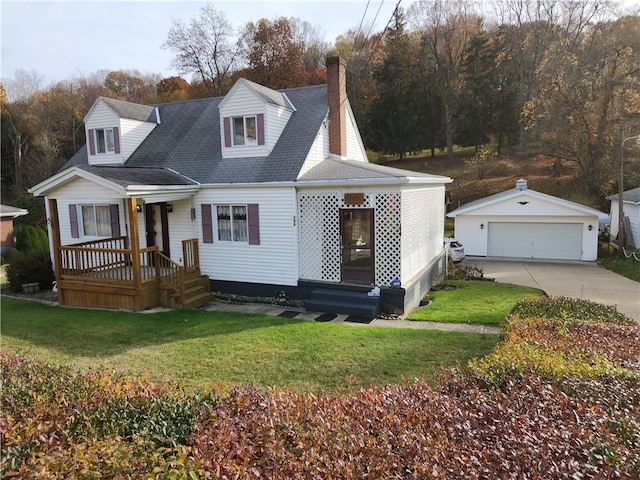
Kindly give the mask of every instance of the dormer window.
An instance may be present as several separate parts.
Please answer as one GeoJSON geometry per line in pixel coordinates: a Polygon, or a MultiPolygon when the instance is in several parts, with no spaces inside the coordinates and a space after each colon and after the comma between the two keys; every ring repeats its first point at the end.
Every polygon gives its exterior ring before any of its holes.
{"type": "Polygon", "coordinates": [[[110,128],[111,129],[95,129],[95,141],[97,155],[98,154],[115,153],[115,141],[114,130],[110,128]]]}
{"type": "Polygon", "coordinates": [[[242,117],[232,117],[233,135],[233,142],[234,146],[251,145],[257,145],[258,141],[256,116],[246,116],[242,117]]]}
{"type": "Polygon", "coordinates": [[[88,129],[89,150],[91,155],[101,155],[120,154],[120,147],[119,128],[117,127],[110,128],[88,129]]]}

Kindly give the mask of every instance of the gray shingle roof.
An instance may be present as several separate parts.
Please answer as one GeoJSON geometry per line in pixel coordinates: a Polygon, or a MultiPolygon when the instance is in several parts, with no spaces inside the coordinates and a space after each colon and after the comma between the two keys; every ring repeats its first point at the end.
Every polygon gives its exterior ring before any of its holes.
{"type": "Polygon", "coordinates": [[[152,106],[143,105],[104,97],[99,97],[122,118],[130,119],[148,122],[157,123],[155,108],[152,106]]]}
{"type": "Polygon", "coordinates": [[[154,168],[129,168],[125,167],[95,166],[87,166],[82,169],[123,186],[132,185],[197,185],[197,183],[189,179],[170,170],[154,168]]]}
{"type": "Polygon", "coordinates": [[[287,100],[286,96],[281,92],[270,89],[264,86],[248,80],[244,79],[245,84],[255,91],[255,92],[269,103],[283,107],[288,109],[293,110],[292,106],[287,100]]]}
{"type": "MultiPolygon", "coordinates": [[[[219,111],[218,107],[223,97],[163,104],[158,105],[161,121],[121,168],[150,169],[171,169],[188,178],[202,184],[233,183],[253,183],[295,181],[314,140],[328,111],[326,85],[318,85],[283,90],[296,108],[270,155],[266,157],[242,158],[222,158],[219,111]]],[[[83,146],[67,163],[63,169],[73,166],[88,167],[87,146],[83,146]]]]}
{"type": "Polygon", "coordinates": [[[444,183],[448,183],[450,179],[445,177],[401,169],[369,163],[348,161],[334,158],[330,158],[325,160],[304,174],[299,180],[304,181],[333,180],[358,180],[387,179],[392,178],[397,179],[418,178],[440,180],[444,183]]]}
{"type": "MultiPolygon", "coordinates": [[[[640,204],[640,187],[634,189],[628,190],[623,192],[623,202],[628,202],[636,204],[640,204]]],[[[618,200],[620,194],[615,194],[605,197],[609,200],[618,200]]]]}

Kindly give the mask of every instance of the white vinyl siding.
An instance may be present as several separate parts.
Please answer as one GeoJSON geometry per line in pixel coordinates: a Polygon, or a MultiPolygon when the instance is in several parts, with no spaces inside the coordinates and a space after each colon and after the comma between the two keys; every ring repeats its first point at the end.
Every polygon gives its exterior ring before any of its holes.
{"type": "Polygon", "coordinates": [[[299,178],[303,176],[304,174],[327,158],[328,154],[328,132],[327,128],[323,126],[320,129],[309,151],[299,174],[299,178]]]}
{"type": "Polygon", "coordinates": [[[201,271],[213,280],[274,284],[279,285],[296,285],[298,280],[298,253],[297,230],[295,225],[296,207],[295,189],[291,188],[254,188],[221,188],[200,190],[196,199],[199,233],[201,271]],[[259,204],[260,238],[260,245],[250,245],[245,242],[235,242],[219,241],[215,229],[213,243],[204,243],[202,233],[201,204],[212,204],[212,215],[216,215],[215,205],[244,205],[259,204]]]}
{"type": "Polygon", "coordinates": [[[445,189],[443,186],[408,189],[402,191],[402,225],[401,248],[402,256],[401,271],[402,275],[401,280],[403,284],[407,283],[425,268],[443,249],[444,215],[443,205],[445,189]]]}
{"type": "Polygon", "coordinates": [[[131,155],[141,144],[156,126],[156,123],[146,122],[123,118],[120,122],[121,127],[120,130],[121,142],[120,140],[121,152],[125,162],[131,155]]]}
{"type": "Polygon", "coordinates": [[[223,157],[228,158],[257,157],[266,156],[270,154],[291,116],[292,111],[279,106],[267,103],[264,99],[256,95],[254,91],[242,83],[238,83],[236,87],[232,89],[221,105],[220,114],[221,141],[223,157]],[[231,131],[232,146],[227,147],[225,145],[224,118],[230,118],[232,127],[234,117],[243,117],[252,116],[256,117],[260,114],[264,114],[264,132],[265,144],[233,146],[233,133],[231,131]]]}
{"type": "Polygon", "coordinates": [[[183,240],[198,238],[198,226],[194,217],[192,221],[191,212],[192,205],[191,200],[181,200],[168,202],[172,205],[173,211],[168,213],[168,217],[171,258],[181,264],[184,264],[182,245],[183,240]]]}
{"type": "Polygon", "coordinates": [[[540,259],[551,259],[580,260],[582,255],[582,223],[530,223],[520,222],[504,223],[490,222],[484,227],[488,229],[488,256],[495,257],[506,257],[540,259]]]}
{"type": "Polygon", "coordinates": [[[354,115],[349,104],[348,103],[347,108],[346,136],[347,138],[347,158],[351,160],[367,162],[366,151],[359,132],[354,115]]]}
{"type": "Polygon", "coordinates": [[[86,120],[85,126],[87,138],[87,151],[90,165],[122,165],[129,157],[142,143],[156,126],[156,122],[146,122],[124,118],[120,118],[113,110],[102,101],[97,101],[86,120]],[[118,127],[120,153],[107,155],[91,155],[89,149],[89,130],[104,129],[118,127]]]}
{"type": "MultiPolygon", "coordinates": [[[[635,248],[640,248],[640,204],[633,204],[630,202],[623,202],[624,216],[628,218],[632,236],[626,240],[629,242],[633,241],[635,248]]],[[[616,239],[619,227],[618,212],[619,214],[619,205],[617,199],[612,199],[610,209],[611,214],[610,223],[610,229],[611,239],[616,239]]]]}
{"type": "MultiPolygon", "coordinates": [[[[91,155],[90,148],[90,134],[93,134],[95,129],[112,129],[116,127],[120,129],[120,117],[102,102],[97,102],[85,124],[88,160],[90,165],[120,165],[124,163],[124,156],[121,149],[120,154],[101,154],[91,155]]],[[[96,153],[98,147],[96,141],[96,153]]]]}
{"type": "Polygon", "coordinates": [[[78,217],[78,221],[81,222],[81,214],[80,210],[82,205],[103,205],[118,204],[120,231],[125,232],[125,208],[123,200],[116,195],[113,191],[83,179],[78,179],[57,189],[54,196],[49,197],[57,199],[61,244],[65,245],[77,243],[84,241],[85,239],[82,235],[82,228],[80,228],[81,238],[72,238],[69,213],[69,204],[77,205],[78,217]]]}

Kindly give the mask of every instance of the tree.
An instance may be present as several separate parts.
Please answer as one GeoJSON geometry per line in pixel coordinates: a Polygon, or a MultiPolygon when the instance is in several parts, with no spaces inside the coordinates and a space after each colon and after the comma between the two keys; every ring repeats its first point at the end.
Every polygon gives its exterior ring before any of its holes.
{"type": "Polygon", "coordinates": [[[279,89],[306,85],[305,60],[305,44],[301,38],[295,38],[290,21],[283,16],[273,21],[262,19],[256,24],[250,23],[246,26],[247,51],[248,68],[246,72],[248,79],[272,89],[279,89]]]}
{"type": "Polygon", "coordinates": [[[212,4],[207,4],[200,8],[199,16],[191,20],[188,25],[174,19],[163,48],[172,50],[176,54],[171,64],[183,74],[195,74],[211,94],[217,96],[224,94],[230,87],[230,78],[231,74],[241,61],[241,39],[235,38],[233,27],[226,17],[223,12],[216,10],[212,4]]]}
{"type": "Polygon", "coordinates": [[[402,11],[397,10],[394,15],[394,26],[389,29],[384,41],[384,59],[379,66],[374,69],[373,75],[378,87],[378,95],[371,105],[368,121],[368,138],[370,147],[383,152],[397,154],[402,159],[406,152],[422,149],[421,122],[421,106],[416,94],[418,86],[422,81],[418,74],[417,43],[405,31],[405,23],[402,11]]]}
{"type": "Polygon", "coordinates": [[[188,82],[181,77],[176,76],[172,76],[163,79],[158,82],[156,86],[157,97],[159,102],[168,102],[185,100],[189,99],[189,92],[190,86],[188,82]]]}
{"type": "Polygon", "coordinates": [[[429,57],[434,66],[434,80],[440,94],[444,111],[444,123],[448,156],[452,159],[454,138],[459,124],[457,120],[468,94],[468,83],[465,72],[471,54],[474,39],[482,30],[482,20],[471,12],[471,4],[463,0],[436,0],[432,2],[422,0],[413,4],[409,12],[409,16],[422,37],[425,55],[429,57]]]}
{"type": "Polygon", "coordinates": [[[630,127],[640,128],[640,107],[632,100],[640,95],[640,17],[624,17],[615,21],[598,21],[587,27],[567,29],[562,23],[562,34],[557,41],[550,45],[538,73],[540,94],[526,103],[523,113],[527,128],[535,131],[543,152],[576,163],[579,168],[578,178],[587,195],[597,202],[610,193],[615,176],[615,168],[620,138],[624,137],[630,127]]]}
{"type": "Polygon", "coordinates": [[[361,132],[365,145],[370,142],[373,134],[369,132],[368,120],[371,105],[378,96],[378,87],[373,75],[374,70],[381,63],[384,56],[383,50],[380,46],[384,32],[380,32],[367,36],[361,31],[348,30],[344,35],[340,35],[336,40],[334,52],[345,60],[346,66],[347,95],[355,117],[361,127],[361,132]]]}
{"type": "Polygon", "coordinates": [[[147,104],[154,100],[156,96],[155,87],[159,79],[153,75],[142,75],[139,71],[113,71],[109,72],[104,81],[104,85],[107,90],[110,97],[130,102],[142,104],[147,104]]]}

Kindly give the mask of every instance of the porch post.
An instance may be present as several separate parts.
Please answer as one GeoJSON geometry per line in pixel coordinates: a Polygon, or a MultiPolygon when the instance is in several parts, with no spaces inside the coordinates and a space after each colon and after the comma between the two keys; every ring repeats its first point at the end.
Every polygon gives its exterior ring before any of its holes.
{"type": "Polygon", "coordinates": [[[140,248],[137,213],[137,202],[136,198],[128,198],[126,199],[129,222],[129,231],[130,249],[132,253],[132,263],[134,284],[139,290],[142,286],[141,266],[140,257],[140,248]]]}
{"type": "Polygon", "coordinates": [[[51,232],[53,255],[53,263],[56,279],[59,282],[61,278],[61,254],[60,249],[61,245],[58,210],[57,205],[57,199],[48,199],[50,225],[51,227],[51,232]]]}

